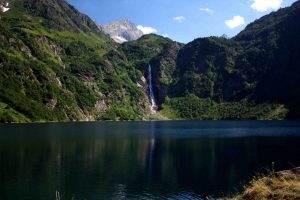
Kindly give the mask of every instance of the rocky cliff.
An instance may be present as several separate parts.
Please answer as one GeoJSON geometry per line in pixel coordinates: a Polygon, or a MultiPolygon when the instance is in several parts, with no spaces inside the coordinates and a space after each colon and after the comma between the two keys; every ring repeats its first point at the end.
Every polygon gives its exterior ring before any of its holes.
{"type": "Polygon", "coordinates": [[[103,27],[104,32],[110,36],[114,41],[118,43],[122,43],[139,39],[143,34],[143,32],[137,29],[136,25],[128,19],[122,19],[117,21],[116,21],[104,26],[103,27]]]}

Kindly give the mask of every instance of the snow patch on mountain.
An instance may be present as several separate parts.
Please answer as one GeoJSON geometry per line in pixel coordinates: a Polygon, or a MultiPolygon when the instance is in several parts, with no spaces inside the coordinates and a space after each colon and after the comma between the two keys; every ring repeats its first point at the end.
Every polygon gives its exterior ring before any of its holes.
{"type": "Polygon", "coordinates": [[[116,21],[104,26],[103,27],[104,32],[110,36],[114,41],[118,43],[122,43],[139,39],[141,36],[142,38],[143,33],[142,31],[138,29],[136,25],[128,19],[122,19],[117,21],[116,21]]]}

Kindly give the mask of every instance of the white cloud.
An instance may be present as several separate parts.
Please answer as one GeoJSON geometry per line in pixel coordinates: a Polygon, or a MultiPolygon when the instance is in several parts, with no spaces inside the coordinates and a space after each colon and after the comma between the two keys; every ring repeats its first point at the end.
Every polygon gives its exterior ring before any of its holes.
{"type": "Polygon", "coordinates": [[[206,12],[210,14],[213,14],[213,10],[212,10],[208,8],[200,8],[200,11],[202,11],[206,12]]]}
{"type": "Polygon", "coordinates": [[[182,22],[186,19],[185,18],[184,16],[176,16],[178,17],[174,17],[173,20],[177,22],[182,22]]]}
{"type": "Polygon", "coordinates": [[[146,34],[157,33],[157,29],[156,29],[152,27],[145,27],[141,25],[138,25],[137,28],[138,29],[144,33],[142,34],[146,34]]]}
{"type": "Polygon", "coordinates": [[[225,22],[226,26],[227,26],[232,29],[233,29],[246,23],[245,22],[245,21],[243,17],[239,16],[234,16],[233,19],[229,20],[226,20],[225,22]]]}
{"type": "Polygon", "coordinates": [[[164,34],[161,36],[169,38],[169,35],[168,34],[164,34]]]}
{"type": "Polygon", "coordinates": [[[270,9],[275,10],[279,9],[281,5],[283,2],[283,0],[252,0],[253,3],[251,4],[251,8],[255,10],[260,12],[264,12],[270,10],[270,9]]]}

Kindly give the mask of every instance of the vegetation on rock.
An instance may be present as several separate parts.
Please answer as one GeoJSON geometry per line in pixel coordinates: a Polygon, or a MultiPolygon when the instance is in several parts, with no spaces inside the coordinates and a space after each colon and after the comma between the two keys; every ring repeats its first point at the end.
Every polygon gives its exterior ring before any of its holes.
{"type": "Polygon", "coordinates": [[[181,119],[278,119],[300,118],[300,81],[300,51],[298,50],[300,30],[299,22],[300,12],[300,3],[296,2],[290,7],[272,13],[254,22],[234,38],[217,37],[199,38],[185,45],[157,35],[145,35],[138,40],[120,45],[114,42],[87,16],[82,14],[64,0],[11,0],[11,10],[0,14],[0,121],[5,122],[34,121],[106,120],[131,120],[152,119],[156,116],[149,116],[150,108],[146,78],[148,65],[152,65],[154,93],[160,110],[160,118],[181,119]]]}
{"type": "Polygon", "coordinates": [[[92,25],[90,19],[81,14],[62,0],[43,1],[17,0],[12,2],[11,10],[6,13],[1,13],[0,34],[0,101],[6,107],[5,112],[1,112],[1,121],[7,122],[28,121],[58,121],[81,120],[130,120],[141,119],[147,111],[147,97],[142,90],[136,84],[137,77],[141,76],[140,71],[136,70],[127,60],[122,51],[119,50],[117,45],[92,25]],[[58,12],[67,11],[58,15],[54,19],[43,15],[58,12]],[[57,27],[57,20],[62,23],[59,27],[67,28],[62,30],[57,27]],[[37,11],[47,9],[46,13],[37,11]],[[82,26],[75,26],[76,22],[82,26]],[[103,105],[99,106],[100,101],[103,105]],[[64,7],[55,7],[59,5],[64,7]]]}

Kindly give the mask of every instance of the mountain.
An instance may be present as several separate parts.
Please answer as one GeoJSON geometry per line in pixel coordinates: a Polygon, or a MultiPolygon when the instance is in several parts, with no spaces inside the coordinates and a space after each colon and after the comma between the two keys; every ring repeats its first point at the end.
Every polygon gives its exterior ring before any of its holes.
{"type": "Polygon", "coordinates": [[[300,99],[300,94],[299,92],[300,84],[298,80],[300,80],[300,52],[299,48],[300,40],[300,24],[299,20],[300,16],[300,1],[296,1],[291,7],[285,8],[264,17],[252,23],[243,31],[233,39],[237,41],[242,45],[245,52],[244,57],[248,58],[247,63],[243,62],[241,64],[245,68],[250,65],[260,73],[252,74],[256,76],[256,87],[254,91],[253,99],[259,102],[278,102],[282,103],[290,110],[288,114],[288,118],[299,118],[300,114],[300,109],[299,105],[300,99]]]}
{"type": "Polygon", "coordinates": [[[105,33],[110,35],[110,36],[114,41],[118,43],[122,43],[139,39],[143,34],[143,32],[136,28],[138,27],[128,19],[123,19],[116,21],[102,27],[105,33]]]}
{"type": "Polygon", "coordinates": [[[173,82],[173,74],[176,68],[176,63],[177,55],[179,51],[183,46],[183,44],[176,42],[172,41],[171,39],[160,36],[153,34],[143,35],[140,39],[134,41],[122,44],[123,51],[127,57],[127,59],[131,61],[135,67],[140,70],[146,75],[148,75],[147,69],[149,64],[152,66],[153,72],[153,79],[154,91],[156,98],[158,104],[161,105],[163,103],[168,91],[171,86],[173,82]]]}
{"type": "Polygon", "coordinates": [[[275,119],[300,118],[300,51],[298,47],[300,43],[300,1],[296,2],[290,7],[279,10],[263,17],[250,24],[234,38],[215,37],[199,38],[185,45],[157,35],[139,35],[135,26],[127,20],[111,26],[116,35],[130,41],[119,45],[111,39],[103,27],[99,26],[87,16],[79,12],[64,0],[12,0],[8,2],[0,0],[1,6],[10,9],[0,13],[0,122],[55,121],[110,120],[141,120],[165,117],[172,119],[275,119]],[[149,65],[152,70],[153,91],[158,105],[158,113],[152,115],[148,89],[149,65]],[[128,33],[119,35],[118,30],[122,25],[128,33]]]}
{"type": "MultiPolygon", "coordinates": [[[[207,118],[209,119],[220,118],[226,109],[229,116],[225,114],[225,118],[260,118],[267,119],[288,117],[289,118],[300,118],[300,108],[298,104],[300,101],[300,89],[299,85],[300,71],[300,52],[299,48],[300,40],[300,26],[299,22],[300,12],[300,3],[298,0],[290,7],[279,10],[261,18],[248,25],[245,30],[232,39],[213,37],[197,39],[186,45],[181,49],[177,57],[177,67],[174,75],[178,81],[172,87],[171,97],[182,97],[183,92],[188,95],[194,95],[194,102],[189,106],[193,107],[204,104],[201,100],[205,101],[209,110],[199,107],[199,113],[188,117],[195,118],[207,118]]],[[[184,107],[182,101],[188,101],[185,97],[175,102],[173,107],[180,108],[179,115],[183,112],[184,107]]]]}
{"type": "Polygon", "coordinates": [[[78,11],[65,0],[25,0],[27,1],[19,0],[10,0],[11,7],[13,7],[25,12],[35,17],[39,17],[42,26],[60,31],[72,31],[79,32],[81,31],[87,33],[95,33],[99,34],[102,32],[94,22],[87,16],[83,14],[78,11]]]}
{"type": "Polygon", "coordinates": [[[117,44],[104,34],[90,18],[82,14],[63,0],[11,0],[9,5],[10,10],[0,15],[0,121],[10,122],[27,121],[57,121],[92,120],[130,120],[143,119],[150,111],[150,107],[148,97],[143,88],[137,87],[137,82],[143,76],[142,72],[133,67],[117,44]]]}

